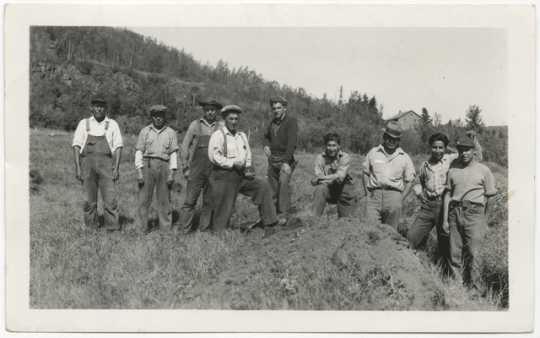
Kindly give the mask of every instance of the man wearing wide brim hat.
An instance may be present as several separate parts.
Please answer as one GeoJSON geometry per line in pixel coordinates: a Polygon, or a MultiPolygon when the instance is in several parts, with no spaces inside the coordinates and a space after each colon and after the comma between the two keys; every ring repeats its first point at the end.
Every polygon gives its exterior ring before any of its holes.
{"type": "Polygon", "coordinates": [[[233,212],[238,192],[249,197],[258,207],[262,225],[270,227],[285,224],[284,219],[278,220],[273,202],[271,189],[267,181],[255,176],[252,166],[252,155],[247,136],[238,129],[239,118],[243,112],[238,105],[226,105],[221,111],[225,124],[212,134],[209,143],[208,156],[213,166],[210,178],[210,187],[212,198],[213,215],[212,228],[219,231],[230,226],[229,222],[233,212]]]}
{"type": "Polygon", "coordinates": [[[178,148],[176,131],[166,125],[166,115],[167,107],[160,105],[153,105],[148,109],[152,119],[152,123],[146,126],[140,131],[136,145],[135,160],[135,166],[138,174],[139,196],[139,212],[141,231],[145,233],[150,231],[148,223],[148,215],[155,189],[157,205],[157,210],[160,226],[167,227],[172,227],[172,215],[170,203],[170,195],[169,191],[173,183],[175,171],[177,170],[177,154],[178,148]]]}
{"type": "Polygon", "coordinates": [[[100,96],[96,96],[91,99],[90,109],[93,115],[80,121],[75,131],[72,144],[75,163],[76,178],[84,185],[86,196],[84,207],[84,225],[94,228],[99,227],[98,220],[98,191],[102,194],[105,228],[111,230],[120,230],[117,196],[114,184],[119,178],[119,170],[123,141],[119,126],[115,121],[107,116],[105,99],[100,96]]]}
{"type": "Polygon", "coordinates": [[[366,215],[369,221],[374,222],[387,224],[397,229],[400,219],[403,196],[407,196],[415,176],[415,170],[411,158],[399,146],[402,132],[401,128],[397,122],[389,121],[383,130],[383,142],[369,151],[363,164],[363,178],[365,194],[367,198],[366,207],[366,215]]]}
{"type": "Polygon", "coordinates": [[[209,181],[212,165],[208,157],[208,145],[211,134],[217,129],[216,115],[222,109],[222,104],[215,99],[198,101],[203,110],[203,116],[191,122],[185,135],[182,144],[182,170],[187,183],[185,199],[181,209],[181,216],[180,225],[184,233],[192,231],[194,227],[193,223],[196,205],[200,195],[202,192],[202,207],[199,220],[199,229],[204,230],[209,227],[211,220],[211,210],[209,198],[209,181]]]}
{"type": "Polygon", "coordinates": [[[488,167],[478,162],[474,155],[475,143],[471,137],[461,135],[456,142],[459,155],[458,159],[453,162],[449,169],[446,186],[447,190],[443,199],[443,215],[442,228],[450,237],[450,266],[452,275],[459,275],[463,267],[463,282],[467,287],[478,288],[480,281],[480,270],[478,252],[482,241],[487,231],[487,221],[486,208],[489,198],[497,194],[494,176],[488,167]]]}
{"type": "Polygon", "coordinates": [[[284,97],[279,96],[270,98],[270,106],[272,110],[273,117],[264,135],[263,142],[263,148],[268,160],[267,175],[269,183],[272,189],[277,212],[287,218],[291,207],[291,192],[290,182],[292,174],[296,165],[294,154],[297,145],[298,137],[298,124],[296,119],[287,112],[288,102],[284,97]]]}

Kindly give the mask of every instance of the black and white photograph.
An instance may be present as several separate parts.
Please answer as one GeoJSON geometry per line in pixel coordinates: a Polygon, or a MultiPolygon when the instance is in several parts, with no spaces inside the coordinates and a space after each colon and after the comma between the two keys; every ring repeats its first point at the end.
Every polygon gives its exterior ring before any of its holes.
{"type": "MultiPolygon", "coordinates": [[[[509,314],[516,291],[510,284],[509,234],[513,225],[532,231],[534,219],[515,222],[509,216],[509,199],[520,194],[510,163],[515,152],[508,137],[519,138],[520,130],[511,130],[515,104],[509,95],[513,71],[508,29],[494,26],[393,26],[266,25],[107,24],[105,19],[100,24],[38,23],[27,26],[27,112],[23,124],[27,126],[28,161],[25,174],[28,200],[27,304],[28,310],[217,310],[241,314],[269,310],[335,314],[357,311],[364,313],[476,313],[509,314]]],[[[523,135],[534,140],[534,125],[531,134],[524,128],[523,135]]],[[[532,268],[532,255],[522,262],[532,268]]],[[[533,117],[534,111],[520,111],[533,117]]]]}

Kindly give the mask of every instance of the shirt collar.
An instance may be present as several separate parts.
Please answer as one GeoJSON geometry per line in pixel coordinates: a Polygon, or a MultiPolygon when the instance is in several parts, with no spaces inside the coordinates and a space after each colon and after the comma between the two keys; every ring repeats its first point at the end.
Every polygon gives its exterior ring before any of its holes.
{"type": "Polygon", "coordinates": [[[393,154],[388,154],[385,150],[383,145],[381,143],[378,147],[377,151],[379,151],[386,155],[387,156],[392,156],[394,157],[398,155],[404,155],[405,153],[401,147],[398,147],[393,154]]]}
{"type": "MultiPolygon", "coordinates": [[[[341,150],[340,149],[335,158],[336,159],[338,159],[342,157],[343,155],[343,151],[341,150]]],[[[322,152],[322,157],[326,159],[333,159],[331,158],[327,155],[325,151],[322,152]]]]}
{"type": "Polygon", "coordinates": [[[149,125],[151,130],[155,131],[156,133],[160,133],[166,129],[167,127],[166,123],[162,128],[158,130],[158,129],[154,127],[153,123],[152,123],[149,125]]]}
{"type": "Polygon", "coordinates": [[[206,125],[210,127],[214,127],[216,123],[216,121],[215,121],[211,123],[210,123],[203,117],[202,119],[201,117],[199,121],[206,125]]]}
{"type": "Polygon", "coordinates": [[[280,119],[273,119],[273,122],[279,124],[280,124],[285,120],[287,116],[287,112],[286,111],[280,119]]]}
{"type": "Polygon", "coordinates": [[[224,124],[223,129],[225,132],[225,134],[227,134],[233,137],[236,135],[240,134],[239,133],[239,131],[237,130],[235,135],[233,135],[225,125],[224,124]]]}
{"type": "Polygon", "coordinates": [[[93,115],[90,118],[90,120],[96,122],[94,123],[100,124],[106,122],[110,120],[107,115],[106,117],[105,115],[105,118],[100,122],[97,121],[93,115]]]}

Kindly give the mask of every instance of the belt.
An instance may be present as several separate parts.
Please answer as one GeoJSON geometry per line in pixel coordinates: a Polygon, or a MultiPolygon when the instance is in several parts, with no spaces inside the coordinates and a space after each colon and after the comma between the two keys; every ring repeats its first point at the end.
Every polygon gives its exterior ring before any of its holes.
{"type": "Polygon", "coordinates": [[[401,192],[399,193],[403,192],[402,191],[396,188],[392,187],[375,187],[373,188],[367,188],[369,189],[367,190],[371,192],[376,190],[391,191],[401,192]]]}
{"type": "Polygon", "coordinates": [[[465,209],[472,207],[483,207],[485,206],[480,203],[473,202],[466,200],[462,200],[464,201],[450,201],[449,206],[451,208],[461,207],[465,209]]]}

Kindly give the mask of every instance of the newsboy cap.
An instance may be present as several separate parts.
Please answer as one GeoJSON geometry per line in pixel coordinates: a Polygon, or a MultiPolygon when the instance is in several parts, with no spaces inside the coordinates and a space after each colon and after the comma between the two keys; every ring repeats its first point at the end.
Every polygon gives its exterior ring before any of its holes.
{"type": "Polygon", "coordinates": [[[400,126],[397,122],[393,121],[389,121],[386,126],[383,130],[384,134],[385,134],[393,138],[401,138],[402,131],[400,126]]]}
{"type": "Polygon", "coordinates": [[[210,100],[206,100],[208,101],[202,100],[201,100],[198,102],[201,107],[213,107],[219,110],[223,108],[223,106],[221,103],[214,99],[210,100]]]}
{"type": "Polygon", "coordinates": [[[457,138],[456,143],[456,147],[459,148],[474,148],[475,146],[473,140],[469,137],[465,136],[461,136],[457,138]]]}
{"type": "Polygon", "coordinates": [[[271,97],[269,101],[270,105],[273,105],[275,103],[280,103],[284,106],[287,106],[288,104],[288,102],[286,98],[282,96],[274,96],[276,97],[271,97]]]}
{"type": "Polygon", "coordinates": [[[152,105],[149,109],[150,114],[152,115],[163,114],[167,111],[167,107],[163,105],[152,105]]]}
{"type": "Polygon", "coordinates": [[[92,96],[91,103],[93,105],[99,105],[104,106],[106,105],[106,101],[105,100],[102,96],[97,96],[97,95],[93,97],[92,96]]]}
{"type": "Polygon", "coordinates": [[[220,114],[224,117],[228,115],[228,113],[236,112],[236,113],[240,114],[243,112],[241,108],[237,105],[227,105],[222,108],[220,114]]]}

